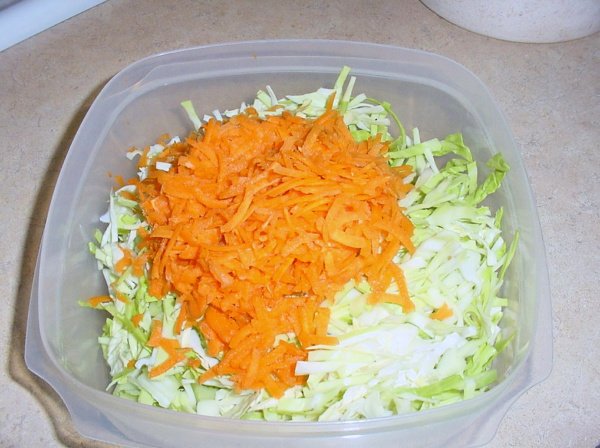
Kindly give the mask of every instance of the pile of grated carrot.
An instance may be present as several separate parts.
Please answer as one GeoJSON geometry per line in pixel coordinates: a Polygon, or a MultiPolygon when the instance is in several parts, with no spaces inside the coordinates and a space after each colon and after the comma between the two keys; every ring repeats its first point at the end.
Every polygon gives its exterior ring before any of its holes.
{"type": "MultiPolygon", "coordinates": [[[[378,137],[357,143],[344,123],[342,115],[330,108],[316,120],[306,119],[287,112],[261,119],[251,107],[224,122],[212,119],[183,142],[170,145],[154,161],[172,164],[168,171],[157,169],[143,154],[138,165],[148,167],[148,177],[136,184],[140,203],[150,230],[139,230],[141,255],[127,262],[138,267],[150,261],[149,294],[159,298],[173,290],[182,306],[175,332],[192,325],[198,328],[207,342],[209,355],[220,357],[220,362],[198,378],[202,383],[218,375],[229,375],[237,389],[266,389],[273,397],[280,397],[289,388],[307,380],[294,374],[297,361],[306,359],[308,346],[338,343],[327,331],[330,313],[326,304],[350,279],[367,280],[373,290],[368,303],[389,302],[401,305],[406,312],[413,310],[401,269],[392,261],[401,248],[413,252],[411,238],[414,226],[397,203],[412,187],[403,179],[412,172],[409,166],[390,167],[386,155],[389,145],[378,137]],[[297,343],[289,343],[278,335],[296,336],[297,343]],[[392,283],[398,284],[398,293],[386,292],[392,283]]],[[[174,355],[174,362],[184,359],[174,355]]]]}

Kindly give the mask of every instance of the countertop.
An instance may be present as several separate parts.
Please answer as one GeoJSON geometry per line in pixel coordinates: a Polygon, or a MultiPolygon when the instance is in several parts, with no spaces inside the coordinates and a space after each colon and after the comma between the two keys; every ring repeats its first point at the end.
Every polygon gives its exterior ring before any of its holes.
{"type": "Polygon", "coordinates": [[[27,369],[24,360],[25,329],[35,261],[52,192],[64,158],[77,129],[96,95],[111,77],[140,58],[168,50],[231,41],[286,38],[316,38],[374,42],[423,50],[446,56],[467,67],[486,84],[503,111],[519,145],[537,203],[546,246],[552,297],[553,369],[549,378],[520,397],[509,410],[488,447],[596,447],[600,442],[600,301],[600,149],[600,34],[562,43],[548,44],[527,44],[502,41],[471,33],[443,20],[416,0],[298,2],[286,1],[157,1],[110,0],[14,46],[0,52],[0,138],[3,158],[0,167],[0,267],[3,280],[0,292],[0,446],[9,447],[103,447],[108,445],[83,438],[74,428],[65,406],[55,392],[27,369]]]}

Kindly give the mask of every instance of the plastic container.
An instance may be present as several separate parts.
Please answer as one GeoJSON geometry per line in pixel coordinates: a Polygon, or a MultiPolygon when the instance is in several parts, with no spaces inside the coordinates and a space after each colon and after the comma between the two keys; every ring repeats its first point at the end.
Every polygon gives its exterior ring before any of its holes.
{"type": "Polygon", "coordinates": [[[395,47],[353,42],[305,40],[284,40],[213,45],[156,55],[139,61],[116,75],[98,96],[83,121],[66,158],[55,189],[42,242],[31,298],[25,355],[28,367],[53,386],[67,405],[75,425],[84,436],[123,445],[150,446],[194,446],[200,442],[209,446],[333,446],[339,443],[345,447],[384,446],[470,446],[482,444],[492,439],[506,410],[522,393],[549,376],[552,348],[549,285],[544,247],[535,204],[519,152],[503,115],[483,84],[463,66],[437,55],[395,47]],[[333,84],[343,64],[350,66],[358,79],[355,90],[391,102],[407,129],[418,126],[424,139],[460,131],[481,163],[500,150],[512,168],[501,190],[493,196],[491,207],[505,207],[505,226],[509,236],[518,228],[521,234],[518,252],[507,274],[503,293],[510,301],[502,326],[518,328],[518,335],[496,361],[500,382],[484,395],[457,404],[413,414],[371,420],[328,423],[278,423],[239,421],[186,414],[151,407],[114,397],[104,390],[110,379],[97,341],[105,316],[100,312],[80,307],[76,301],[105,292],[105,286],[87,246],[107,205],[107,194],[113,182],[106,173],[134,176],[135,166],[123,156],[128,147],[152,144],[161,134],[184,135],[189,132],[188,120],[179,103],[191,98],[200,114],[237,105],[254,97],[256,91],[270,84],[278,96],[308,91],[333,84]]]}

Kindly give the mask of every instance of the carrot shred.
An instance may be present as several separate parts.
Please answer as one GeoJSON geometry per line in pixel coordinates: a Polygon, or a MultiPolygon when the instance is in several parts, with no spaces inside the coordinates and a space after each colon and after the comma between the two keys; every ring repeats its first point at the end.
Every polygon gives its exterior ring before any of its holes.
{"type": "Polygon", "coordinates": [[[187,302],[183,302],[179,313],[175,323],[174,326],[174,333],[176,334],[180,334],[185,325],[187,316],[187,302]]]}
{"type": "Polygon", "coordinates": [[[107,302],[111,302],[112,300],[110,296],[107,296],[103,295],[101,296],[95,296],[88,299],[87,298],[87,303],[93,307],[95,307],[102,303],[107,302]]]}
{"type": "Polygon", "coordinates": [[[129,304],[130,302],[126,295],[119,291],[120,290],[115,289],[114,292],[115,292],[115,296],[117,299],[118,300],[126,304],[129,304]]]}
{"type": "Polygon", "coordinates": [[[120,175],[114,175],[110,172],[108,172],[108,176],[114,179],[115,182],[119,188],[124,186],[125,185],[123,177],[120,175]]]}
{"type": "Polygon", "coordinates": [[[448,307],[446,303],[445,302],[442,306],[430,314],[430,318],[432,319],[439,320],[443,320],[448,318],[452,316],[453,315],[453,311],[452,309],[448,307]]]}
{"type": "Polygon", "coordinates": [[[158,320],[153,320],[152,327],[149,339],[147,345],[151,347],[157,347],[159,342],[162,338],[162,333],[163,325],[162,321],[158,320]]]}
{"type": "Polygon", "coordinates": [[[135,328],[139,327],[139,325],[144,315],[143,313],[139,313],[133,316],[132,316],[131,320],[135,328]]]}
{"type": "Polygon", "coordinates": [[[197,358],[190,357],[189,359],[188,357],[186,364],[190,367],[195,368],[199,368],[201,365],[201,361],[197,358]]]}
{"type": "MultiPolygon", "coordinates": [[[[122,197],[129,200],[137,201],[137,196],[132,192],[124,190],[123,190],[119,193],[121,197],[122,197]]],[[[128,181],[128,185],[134,184],[132,182],[132,181],[128,181]]]]}
{"type": "Polygon", "coordinates": [[[331,110],[333,107],[334,101],[336,96],[336,92],[334,91],[328,96],[325,107],[327,111],[328,110],[331,110]]]}
{"type": "Polygon", "coordinates": [[[164,350],[168,355],[167,359],[158,365],[153,367],[148,373],[148,378],[154,378],[163,374],[179,363],[186,359],[185,352],[180,346],[177,339],[170,339],[162,338],[159,343],[158,346],[164,350]]]}
{"type": "Polygon", "coordinates": [[[123,273],[129,266],[133,264],[134,260],[134,256],[130,250],[119,245],[119,247],[123,253],[123,256],[115,263],[114,268],[117,273],[123,273]]]}
{"type": "Polygon", "coordinates": [[[373,292],[368,295],[367,302],[368,304],[373,305],[379,303],[392,303],[397,304],[403,307],[403,311],[407,313],[414,310],[414,305],[411,300],[406,300],[402,295],[394,294],[383,292],[373,292]]]}
{"type": "Polygon", "coordinates": [[[177,339],[170,338],[166,338],[162,335],[163,325],[162,321],[158,320],[153,320],[150,336],[147,345],[154,348],[160,348],[166,352],[167,358],[161,363],[149,370],[148,375],[149,378],[154,378],[163,374],[173,367],[187,359],[186,354],[189,350],[181,347],[177,339]]]}
{"type": "MultiPolygon", "coordinates": [[[[334,296],[349,280],[366,280],[374,287],[369,303],[384,301],[401,304],[406,312],[413,308],[401,270],[392,260],[401,248],[411,252],[413,226],[397,203],[412,187],[403,180],[411,173],[410,167],[391,168],[387,162],[388,143],[379,136],[357,144],[329,96],[325,113],[314,121],[287,113],[262,119],[251,108],[223,122],[212,119],[184,141],[167,147],[155,160],[172,163],[168,172],[158,170],[143,157],[139,164],[148,168],[147,178],[136,185],[140,204],[151,230],[138,233],[143,254],[120,262],[119,269],[131,266],[138,271],[149,262],[149,294],[159,298],[171,290],[179,294],[182,305],[175,332],[188,325],[196,326],[206,339],[208,353],[221,361],[198,378],[203,383],[218,375],[230,375],[237,389],[265,389],[275,397],[281,397],[287,388],[304,383],[307,378],[294,376],[295,363],[306,358],[308,346],[337,344],[337,339],[327,334],[330,313],[323,301],[334,296]],[[277,334],[296,334],[297,344],[277,340],[277,334]],[[392,281],[399,287],[396,295],[385,291],[392,281]]],[[[162,323],[154,321],[148,345],[163,348],[170,357],[150,372],[155,377],[181,361],[185,351],[161,337],[162,323]]]]}
{"type": "Polygon", "coordinates": [[[150,260],[150,253],[143,251],[132,261],[132,268],[133,274],[139,277],[143,275],[144,271],[144,267],[150,260]]]}

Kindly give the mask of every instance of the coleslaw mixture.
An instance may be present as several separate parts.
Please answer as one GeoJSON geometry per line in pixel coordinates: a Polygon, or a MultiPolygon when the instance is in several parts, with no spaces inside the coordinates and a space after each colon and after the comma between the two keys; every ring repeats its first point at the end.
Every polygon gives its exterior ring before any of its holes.
{"type": "MultiPolygon", "coordinates": [[[[237,390],[226,374],[199,383],[198,378],[221,360],[209,353],[204,335],[195,325],[174,332],[181,308],[174,291],[160,298],[148,294],[148,264],[139,276],[131,268],[119,273],[114,267],[128,252],[137,253],[138,230],[149,226],[135,198],[136,185],[125,185],[110,192],[108,212],[100,218],[106,230],[98,230],[89,248],[108,284],[109,295],[104,299],[79,302],[83,305],[110,313],[98,338],[112,378],[109,388],[114,395],[150,405],[204,415],[273,421],[333,421],[383,417],[423,410],[475,397],[490,388],[498,378],[491,362],[515,335],[502,333],[499,323],[508,300],[498,295],[507,268],[516,248],[518,233],[508,245],[501,230],[502,208],[494,213],[481,202],[498,188],[509,168],[499,152],[488,161],[489,173],[481,184],[477,179],[478,168],[460,133],[422,142],[417,128],[408,136],[388,104],[352,93],[356,80],[345,66],[333,87],[279,99],[270,88],[259,91],[253,103],[199,118],[190,101],[182,103],[196,131],[211,118],[226,120],[252,107],[262,117],[287,111],[302,117],[316,118],[322,115],[333,92],[333,108],[338,110],[357,142],[380,133],[390,143],[388,161],[391,166],[410,165],[414,173],[406,180],[415,185],[399,203],[415,227],[413,237],[414,253],[400,250],[394,260],[404,273],[414,310],[406,313],[400,305],[388,303],[369,304],[370,284],[352,280],[329,301],[330,319],[326,334],[336,337],[339,344],[310,346],[306,360],[297,361],[295,375],[307,375],[305,383],[290,388],[278,399],[264,390],[237,390]],[[148,345],[154,321],[162,322],[162,336],[177,339],[179,346],[187,348],[186,359],[193,357],[197,363],[179,362],[160,375],[150,378],[149,371],[169,357],[164,348],[148,345]],[[395,121],[400,135],[394,139],[388,130],[395,121]],[[447,313],[440,319],[432,314],[445,305],[447,313]]],[[[167,142],[155,144],[145,154],[149,163],[168,146],[181,141],[176,137],[167,142]]],[[[142,155],[144,149],[128,152],[130,159],[142,155]]],[[[169,164],[162,162],[155,168],[169,171],[169,164]]],[[[141,180],[147,175],[147,169],[141,168],[138,174],[141,180]]],[[[280,337],[294,343],[294,334],[280,337]]]]}

